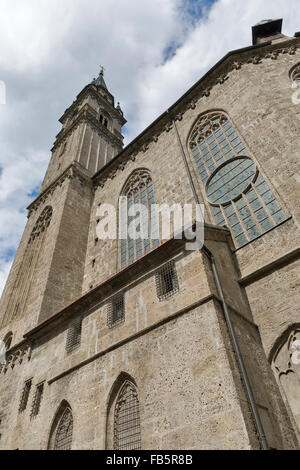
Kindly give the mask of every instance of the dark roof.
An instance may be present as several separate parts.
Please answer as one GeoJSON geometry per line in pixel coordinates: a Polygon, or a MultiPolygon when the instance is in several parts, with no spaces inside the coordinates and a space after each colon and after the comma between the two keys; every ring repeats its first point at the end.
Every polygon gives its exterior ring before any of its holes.
{"type": "Polygon", "coordinates": [[[252,35],[253,45],[257,44],[259,38],[269,37],[274,35],[279,34],[282,32],[282,27],[283,19],[277,19],[275,20],[269,19],[267,20],[263,20],[252,27],[252,35]]]}
{"type": "Polygon", "coordinates": [[[98,87],[101,87],[108,91],[104,78],[104,75],[103,70],[101,70],[97,79],[94,79],[92,83],[98,87]]]}

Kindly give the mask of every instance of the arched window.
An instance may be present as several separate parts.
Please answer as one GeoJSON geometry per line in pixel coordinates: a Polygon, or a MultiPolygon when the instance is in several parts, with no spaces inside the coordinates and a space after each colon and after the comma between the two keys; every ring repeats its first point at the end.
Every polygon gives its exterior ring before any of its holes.
{"type": "Polygon", "coordinates": [[[9,332],[5,337],[3,343],[4,341],[5,349],[7,352],[10,349],[12,341],[13,336],[12,332],[9,332]]]}
{"type": "Polygon", "coordinates": [[[115,405],[114,428],[114,450],[141,450],[141,441],[140,418],[138,393],[137,389],[133,383],[129,381],[126,381],[121,388],[115,405]]]}
{"type": "Polygon", "coordinates": [[[300,64],[299,64],[293,68],[291,74],[291,78],[293,82],[295,82],[300,88],[300,64]]]}
{"type": "Polygon", "coordinates": [[[100,110],[101,114],[99,116],[99,122],[107,128],[109,127],[109,122],[111,122],[111,118],[109,114],[104,110],[100,110]]]}
{"type": "Polygon", "coordinates": [[[193,127],[189,140],[189,146],[193,155],[205,191],[208,204],[216,224],[221,226],[226,225],[231,228],[232,234],[237,246],[241,246],[258,237],[280,223],[286,220],[286,216],[272,191],[269,187],[255,163],[249,154],[245,144],[226,115],[221,112],[212,112],[201,116],[193,127]]]}
{"type": "Polygon", "coordinates": [[[152,207],[155,202],[153,185],[152,180],[148,171],[142,169],[136,171],[132,174],[124,188],[120,202],[120,215],[121,253],[121,266],[124,266],[138,257],[145,253],[158,244],[158,226],[156,216],[152,207]],[[136,213],[133,209],[137,209],[136,213]]]}
{"type": "Polygon", "coordinates": [[[73,417],[71,409],[67,402],[63,402],[59,408],[53,423],[50,435],[49,443],[48,448],[52,450],[70,450],[72,445],[73,427],[73,417]]]}
{"type": "Polygon", "coordinates": [[[281,337],[280,340],[271,357],[272,368],[279,383],[284,393],[295,420],[299,433],[300,431],[300,362],[300,324],[291,326],[281,337]]]}
{"type": "Polygon", "coordinates": [[[12,320],[23,315],[26,304],[30,291],[31,286],[37,267],[40,255],[43,249],[47,229],[50,224],[53,212],[51,206],[46,206],[39,217],[34,226],[32,231],[16,278],[8,305],[3,320],[2,327],[9,323],[12,320]]]}

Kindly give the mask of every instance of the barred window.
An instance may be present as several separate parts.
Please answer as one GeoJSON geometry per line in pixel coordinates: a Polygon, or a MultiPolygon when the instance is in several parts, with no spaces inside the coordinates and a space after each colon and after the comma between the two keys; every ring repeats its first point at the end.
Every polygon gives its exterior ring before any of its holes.
{"type": "Polygon", "coordinates": [[[249,154],[244,143],[225,114],[217,112],[213,112],[202,116],[196,123],[192,131],[189,144],[205,190],[208,203],[216,224],[221,226],[226,225],[231,228],[233,237],[238,247],[242,246],[283,222],[287,218],[280,204],[266,182],[263,176],[249,154]]]}
{"type": "Polygon", "coordinates": [[[120,391],[117,399],[115,408],[114,431],[114,450],[141,450],[141,441],[140,418],[139,405],[138,392],[133,383],[126,381],[123,385],[120,391]]]}
{"type": "Polygon", "coordinates": [[[67,407],[64,411],[59,422],[56,433],[55,438],[54,446],[54,450],[71,450],[73,430],[73,418],[72,414],[71,409],[67,407]]]}
{"type": "Polygon", "coordinates": [[[159,243],[158,226],[153,204],[155,205],[153,184],[149,172],[145,170],[136,170],[127,183],[120,199],[120,220],[121,224],[120,228],[121,240],[121,266],[124,266],[131,262],[135,259],[148,251],[159,243]],[[139,209],[138,213],[132,215],[135,207],[139,209]]]}
{"type": "Polygon", "coordinates": [[[21,413],[26,409],[28,401],[31,388],[32,384],[32,380],[31,379],[25,382],[21,397],[19,408],[19,412],[21,413]]]}
{"type": "Polygon", "coordinates": [[[67,352],[71,352],[75,349],[80,346],[81,341],[82,323],[82,318],[78,318],[73,321],[70,325],[68,330],[66,344],[66,350],[67,352]]]}
{"type": "Polygon", "coordinates": [[[157,295],[160,301],[161,301],[171,296],[178,291],[179,287],[178,281],[177,274],[174,261],[170,261],[160,268],[159,269],[156,274],[156,283],[157,295]]]}
{"type": "Polygon", "coordinates": [[[37,385],[33,401],[31,413],[31,419],[32,419],[38,415],[39,413],[42,397],[44,389],[44,382],[37,385]]]}
{"type": "Polygon", "coordinates": [[[124,293],[119,293],[111,299],[108,305],[107,324],[109,328],[113,327],[113,326],[122,322],[125,318],[125,310],[124,293]]]}

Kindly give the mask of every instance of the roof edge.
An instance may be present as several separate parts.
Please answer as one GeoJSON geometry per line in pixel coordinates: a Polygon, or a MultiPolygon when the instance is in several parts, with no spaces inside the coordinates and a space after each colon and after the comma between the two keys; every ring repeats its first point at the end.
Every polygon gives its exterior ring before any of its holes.
{"type": "Polygon", "coordinates": [[[127,151],[141,138],[153,127],[165,116],[169,113],[202,82],[228,58],[233,55],[242,53],[247,52],[253,50],[261,49],[272,44],[272,42],[271,41],[261,44],[253,45],[238,49],[230,51],[224,56],[210,69],[191,87],[174,103],[165,111],[160,115],[148,126],[126,146],[118,155],[99,170],[91,177],[94,179],[114,162],[115,162],[117,158],[127,151]]]}

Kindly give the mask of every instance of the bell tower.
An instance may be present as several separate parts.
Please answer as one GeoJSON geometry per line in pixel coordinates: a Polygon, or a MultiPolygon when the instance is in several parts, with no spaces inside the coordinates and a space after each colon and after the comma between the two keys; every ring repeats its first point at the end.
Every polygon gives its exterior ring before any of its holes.
{"type": "Polygon", "coordinates": [[[122,127],[126,122],[119,104],[115,106],[114,98],[106,86],[102,67],[99,76],[84,88],[60,119],[63,128],[56,137],[52,150],[52,154],[47,171],[38,196],[28,207],[28,220],[7,281],[0,303],[0,337],[4,337],[7,332],[13,331],[13,342],[20,341],[25,331],[44,321],[57,311],[82,293],[82,287],[93,193],[91,176],[116,156],[123,149],[122,127]]]}
{"type": "Polygon", "coordinates": [[[119,103],[115,106],[114,96],[109,91],[104,79],[104,70],[102,66],[98,76],[80,92],[76,99],[59,120],[62,125],[62,129],[56,137],[52,150],[52,156],[41,188],[41,192],[45,190],[71,163],[77,162],[92,175],[104,166],[122,150],[123,146],[123,137],[121,133],[122,126],[127,122],[124,116],[119,103]]]}

